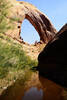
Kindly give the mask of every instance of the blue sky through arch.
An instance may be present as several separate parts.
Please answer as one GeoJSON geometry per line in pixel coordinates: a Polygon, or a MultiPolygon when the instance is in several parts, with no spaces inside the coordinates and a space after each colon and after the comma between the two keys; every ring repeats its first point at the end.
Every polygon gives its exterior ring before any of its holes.
{"type": "Polygon", "coordinates": [[[32,44],[36,42],[34,41],[39,41],[40,39],[40,38],[37,31],[35,29],[30,22],[26,19],[25,19],[22,24],[21,31],[21,36],[25,42],[29,42],[27,43],[32,44]]]}

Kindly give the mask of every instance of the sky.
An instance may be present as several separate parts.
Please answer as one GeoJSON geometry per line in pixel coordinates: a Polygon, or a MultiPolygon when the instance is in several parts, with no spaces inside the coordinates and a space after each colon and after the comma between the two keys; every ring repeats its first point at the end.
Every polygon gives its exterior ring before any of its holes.
{"type": "MultiPolygon", "coordinates": [[[[56,29],[59,31],[64,24],[67,23],[67,0],[16,0],[19,1],[25,1],[30,3],[34,5],[41,11],[48,16],[48,17],[56,29]]],[[[24,41],[28,42],[29,43],[33,43],[37,40],[38,42],[40,38],[39,38],[38,34],[34,28],[28,21],[29,20],[24,20],[23,24],[22,25],[22,29],[21,36],[23,37],[24,41]]]]}

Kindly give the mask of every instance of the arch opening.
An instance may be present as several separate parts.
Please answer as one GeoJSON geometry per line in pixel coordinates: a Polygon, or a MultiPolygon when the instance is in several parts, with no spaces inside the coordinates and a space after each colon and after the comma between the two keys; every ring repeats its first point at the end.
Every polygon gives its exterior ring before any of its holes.
{"type": "Polygon", "coordinates": [[[22,40],[23,38],[23,41],[28,43],[29,44],[34,44],[35,42],[39,42],[40,40],[39,34],[38,33],[30,22],[26,19],[24,19],[24,21],[22,23],[21,27],[21,31],[20,36],[22,40]]]}

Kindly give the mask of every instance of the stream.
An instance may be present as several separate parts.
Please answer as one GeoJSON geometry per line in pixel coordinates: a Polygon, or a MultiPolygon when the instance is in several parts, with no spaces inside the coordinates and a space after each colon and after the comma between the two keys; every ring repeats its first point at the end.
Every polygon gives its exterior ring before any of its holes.
{"type": "Polygon", "coordinates": [[[25,78],[22,78],[22,77],[17,80],[16,81],[12,86],[10,86],[2,92],[2,95],[0,95],[0,100],[67,100],[67,89],[64,89],[64,88],[49,80],[41,76],[40,76],[38,72],[27,72],[25,77],[24,75],[23,77],[25,78]],[[28,76],[27,74],[28,73],[28,76]]]}

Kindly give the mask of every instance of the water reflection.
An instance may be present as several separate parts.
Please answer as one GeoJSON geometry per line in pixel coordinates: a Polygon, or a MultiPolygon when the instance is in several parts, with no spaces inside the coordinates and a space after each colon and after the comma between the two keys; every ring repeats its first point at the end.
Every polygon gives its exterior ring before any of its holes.
{"type": "Polygon", "coordinates": [[[27,77],[30,79],[28,80],[24,83],[22,78],[21,80],[20,78],[19,82],[17,79],[16,83],[9,87],[5,90],[3,92],[1,96],[0,95],[0,100],[67,100],[67,91],[63,90],[65,89],[60,86],[49,80],[45,78],[44,78],[37,73],[33,72],[35,73],[32,73],[31,77],[27,77]]]}
{"type": "Polygon", "coordinates": [[[43,90],[41,89],[39,90],[35,87],[33,87],[29,89],[24,95],[22,99],[23,100],[43,100],[43,90]]]}

